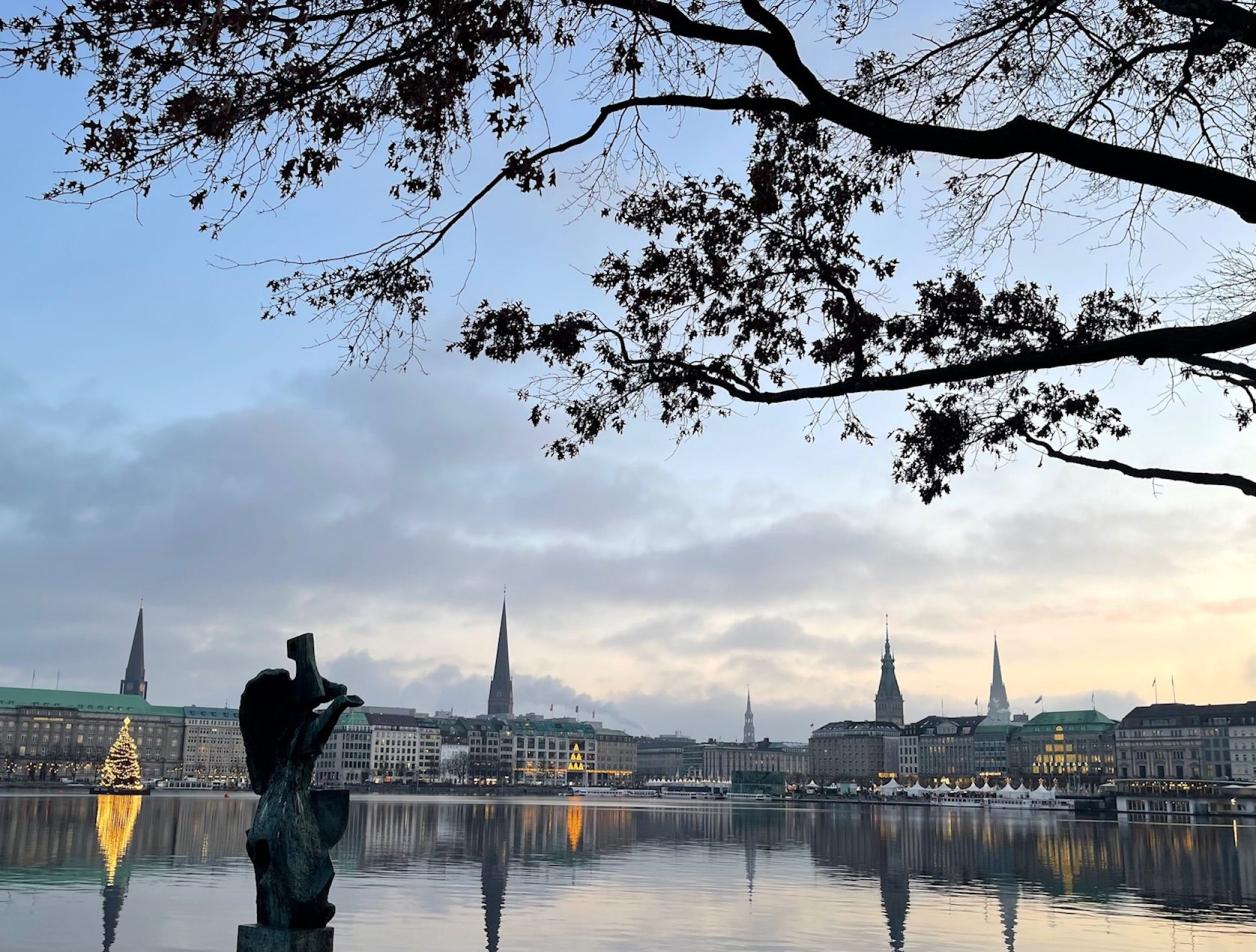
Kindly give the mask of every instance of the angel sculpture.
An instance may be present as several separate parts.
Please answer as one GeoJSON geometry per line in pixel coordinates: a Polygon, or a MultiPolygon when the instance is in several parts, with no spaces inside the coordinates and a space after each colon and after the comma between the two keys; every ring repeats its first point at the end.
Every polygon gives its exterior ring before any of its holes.
{"type": "Polygon", "coordinates": [[[240,720],[251,787],[261,797],[246,841],[256,878],[258,926],[270,929],[323,929],[336,912],[327,897],[334,874],[328,851],[343,835],[348,817],[348,791],[311,791],[314,763],[344,710],[364,703],[343,685],[323,679],[315,662],[313,634],[307,633],[287,640],[287,656],[295,662],[295,678],[285,669],[265,669],[247,683],[240,701],[240,720]]]}

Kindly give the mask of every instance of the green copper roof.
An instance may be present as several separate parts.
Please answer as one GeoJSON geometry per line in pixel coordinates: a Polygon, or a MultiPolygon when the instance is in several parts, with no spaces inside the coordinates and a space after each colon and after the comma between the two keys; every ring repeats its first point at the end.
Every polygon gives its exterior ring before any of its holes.
{"type": "Polygon", "coordinates": [[[173,716],[182,718],[185,714],[182,707],[153,705],[141,696],[36,688],[0,687],[0,708],[33,707],[69,708],[87,712],[116,713],[140,716],[173,716]]]}
{"type": "Polygon", "coordinates": [[[1116,726],[1116,721],[1094,710],[1081,710],[1079,711],[1067,711],[1045,712],[1035,716],[1027,723],[1020,726],[1021,732],[1040,733],[1052,732],[1058,726],[1075,731],[1090,731],[1101,732],[1116,726]]]}

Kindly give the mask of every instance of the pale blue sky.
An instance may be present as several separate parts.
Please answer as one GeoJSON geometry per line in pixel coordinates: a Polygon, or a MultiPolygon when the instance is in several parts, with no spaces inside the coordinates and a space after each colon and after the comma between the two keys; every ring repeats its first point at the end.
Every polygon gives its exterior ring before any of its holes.
{"type": "MultiPolygon", "coordinates": [[[[369,701],[478,711],[487,686],[501,585],[509,584],[517,698],[527,707],[594,705],[621,727],[738,736],[743,685],[752,682],[761,733],[801,738],[810,722],[871,713],[881,612],[890,611],[909,716],[968,706],[989,684],[989,634],[999,629],[1010,693],[1021,707],[1043,692],[1059,706],[1086,702],[1093,688],[1116,716],[1174,671],[1183,699],[1233,700],[1256,695],[1253,509],[1240,496],[1186,487],[1161,488],[1025,460],[959,480],[952,496],[929,508],[889,481],[887,448],[803,442],[804,410],[792,407],[730,420],[676,451],[662,429],[646,421],[570,463],[547,462],[514,394],[527,369],[472,365],[439,352],[462,314],[453,296],[473,249],[478,258],[462,301],[517,295],[544,312],[600,302],[582,278],[605,250],[632,242],[598,217],[570,221],[554,197],[495,195],[440,261],[427,374],[336,374],[337,351],[313,346],[321,330],[298,322],[259,323],[267,269],[215,269],[210,261],[350,250],[389,228],[376,170],[353,171],[274,215],[248,215],[211,243],[180,200],[159,195],[139,205],[125,197],[88,210],[30,200],[65,162],[55,137],[77,118],[73,85],[42,76],[0,84],[0,126],[18,146],[0,154],[0,438],[0,590],[10,622],[0,639],[0,681],[49,683],[111,691],[120,675],[138,596],[148,599],[151,697],[163,703],[220,703],[258,666],[281,660],[283,636],[309,628],[319,634],[328,674],[361,686],[369,701]]],[[[1141,258],[1075,241],[1056,228],[1013,263],[1070,296],[1134,274],[1167,289],[1196,273],[1217,243],[1248,238],[1228,217],[1175,220],[1180,241],[1154,231],[1141,258]]],[[[1214,418],[1212,398],[1152,415],[1159,384],[1120,383],[1138,429],[1128,455],[1142,461],[1252,469],[1252,444],[1214,418]]],[[[929,247],[913,187],[900,213],[871,224],[864,240],[901,256],[907,281],[939,274],[945,263],[929,247]]],[[[660,116],[659,135],[679,163],[738,170],[741,133],[706,118],[672,141],[660,116]]],[[[882,433],[895,422],[899,400],[867,400],[867,419],[882,433]]],[[[551,127],[565,135],[588,121],[588,106],[550,112],[551,127]]]]}

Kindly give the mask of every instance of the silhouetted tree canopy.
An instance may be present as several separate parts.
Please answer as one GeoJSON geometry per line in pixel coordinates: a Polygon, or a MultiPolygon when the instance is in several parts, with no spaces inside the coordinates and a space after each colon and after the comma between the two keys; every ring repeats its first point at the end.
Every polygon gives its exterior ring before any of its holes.
{"type": "Polygon", "coordinates": [[[907,419],[895,432],[894,477],[933,501],[981,455],[1004,459],[1026,446],[1055,459],[1135,476],[1226,486],[1256,497],[1256,481],[1240,475],[1163,465],[1149,469],[1092,454],[1131,432],[1120,410],[1081,382],[1083,369],[1105,365],[1221,388],[1242,431],[1256,413],[1256,261],[1250,248],[1223,249],[1214,274],[1190,290],[1190,318],[1170,317],[1136,290],[1101,287],[1066,306],[1049,288],[1051,274],[1013,275],[998,283],[960,265],[1061,211],[1133,242],[1150,216],[1200,208],[1255,223],[1256,4],[1248,0],[972,0],[936,5],[937,29],[926,39],[895,23],[907,16],[893,0],[840,2],[497,0],[84,0],[0,22],[0,53],[12,68],[87,77],[86,116],[65,144],[79,171],[52,186],[49,198],[90,201],[126,189],[145,195],[162,179],[176,176],[206,230],[216,234],[256,200],[285,202],[372,153],[384,156],[402,223],[390,238],[353,256],[304,263],[272,282],[268,317],[303,313],[330,321],[350,364],[405,363],[421,339],[432,283],[426,260],[499,186],[543,193],[567,174],[584,202],[641,234],[640,247],[603,256],[591,276],[613,307],[540,316],[523,300],[485,301],[471,313],[451,349],[501,362],[538,357],[549,369],[521,392],[536,423],[559,418],[566,428],[548,449],[562,458],[636,417],[658,418],[683,438],[738,406],[804,401],[848,439],[873,440],[853,401],[861,394],[902,391],[907,419]],[[941,274],[910,275],[915,299],[899,310],[880,291],[897,276],[896,249],[866,247],[858,228],[896,198],[907,172],[932,180],[934,238],[958,256],[941,274]],[[644,119],[658,113],[716,113],[753,131],[749,152],[717,175],[684,174],[657,160],[644,119]],[[590,124],[562,140],[543,121],[548,97],[569,95],[571,85],[544,81],[555,69],[580,76],[590,124]],[[459,154],[473,145],[500,154],[500,173],[484,182],[461,181],[459,154]],[[875,38],[893,37],[895,49],[876,51],[875,38]]]}

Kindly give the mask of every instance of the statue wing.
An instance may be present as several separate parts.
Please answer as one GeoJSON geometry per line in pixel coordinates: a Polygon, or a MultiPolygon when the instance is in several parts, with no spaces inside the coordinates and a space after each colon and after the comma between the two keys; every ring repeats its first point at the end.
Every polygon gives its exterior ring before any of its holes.
{"type": "Polygon", "coordinates": [[[240,727],[246,751],[246,761],[252,789],[259,794],[264,793],[280,757],[281,744],[290,743],[294,725],[305,712],[299,708],[291,675],[285,669],[265,669],[246,684],[240,700],[240,727]]]}

